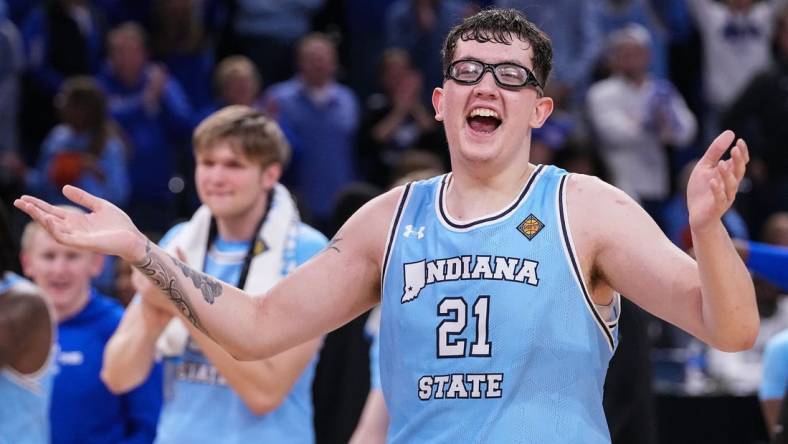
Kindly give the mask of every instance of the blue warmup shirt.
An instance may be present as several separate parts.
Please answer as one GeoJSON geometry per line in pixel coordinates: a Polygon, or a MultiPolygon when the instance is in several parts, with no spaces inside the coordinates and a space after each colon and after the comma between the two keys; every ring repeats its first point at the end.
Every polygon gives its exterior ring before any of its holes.
{"type": "Polygon", "coordinates": [[[566,172],[551,166],[538,166],[530,176],[517,198],[500,212],[471,221],[456,221],[447,213],[445,198],[451,174],[406,185],[392,224],[383,264],[380,366],[382,387],[391,418],[387,441],[394,443],[610,443],[610,438],[602,406],[602,390],[607,368],[617,343],[616,323],[603,321],[587,292],[566,220],[566,172]]]}
{"type": "Polygon", "coordinates": [[[161,366],[155,365],[146,383],[128,393],[120,396],[113,395],[99,378],[105,345],[117,327],[123,314],[123,308],[115,302],[93,290],[85,308],[75,316],[58,324],[58,338],[59,350],[56,357],[57,373],[55,377],[50,414],[53,444],[136,444],[151,443],[154,438],[161,402],[162,391],[161,366]]]}

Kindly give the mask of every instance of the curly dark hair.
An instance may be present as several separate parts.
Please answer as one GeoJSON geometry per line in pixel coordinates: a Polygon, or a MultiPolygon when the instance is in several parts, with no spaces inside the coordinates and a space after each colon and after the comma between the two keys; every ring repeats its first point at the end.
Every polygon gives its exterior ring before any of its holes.
{"type": "Polygon", "coordinates": [[[443,68],[445,73],[452,62],[458,40],[468,41],[472,40],[483,43],[488,42],[511,44],[514,38],[528,42],[532,45],[534,73],[541,84],[545,85],[552,67],[552,45],[549,37],[519,11],[512,9],[500,9],[490,8],[481,11],[467,18],[449,32],[444,44],[442,51],[443,68]]]}

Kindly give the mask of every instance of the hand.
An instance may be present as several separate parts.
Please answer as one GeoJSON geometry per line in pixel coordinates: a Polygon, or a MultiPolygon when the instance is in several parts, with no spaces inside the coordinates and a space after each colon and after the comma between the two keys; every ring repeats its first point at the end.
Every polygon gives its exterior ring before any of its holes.
{"type": "Polygon", "coordinates": [[[155,63],[149,70],[148,77],[143,94],[143,100],[148,111],[152,113],[158,111],[160,99],[165,87],[168,77],[167,71],[161,66],[155,63]]]}
{"type": "Polygon", "coordinates": [[[140,262],[146,255],[147,240],[124,212],[109,202],[92,195],[76,187],[68,185],[63,188],[63,194],[71,201],[90,210],[86,214],[75,212],[54,206],[42,200],[26,195],[14,201],[14,205],[26,213],[47,230],[52,237],[62,244],[69,246],[102,254],[116,255],[133,264],[140,262]]]}
{"type": "Polygon", "coordinates": [[[731,151],[731,157],[727,160],[721,160],[722,156],[734,140],[735,135],[731,130],[726,130],[713,141],[693,170],[687,185],[687,201],[690,225],[693,231],[703,230],[720,219],[732,204],[744,174],[749,158],[747,146],[743,139],[738,139],[735,146],[731,151]]]}

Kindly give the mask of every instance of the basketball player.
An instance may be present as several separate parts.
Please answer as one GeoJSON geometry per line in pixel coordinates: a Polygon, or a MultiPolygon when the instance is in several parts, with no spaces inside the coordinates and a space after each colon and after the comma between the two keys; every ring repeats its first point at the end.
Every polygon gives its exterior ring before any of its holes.
{"type": "MultiPolygon", "coordinates": [[[[252,442],[314,443],[311,390],[320,338],[270,358],[253,362],[238,362],[192,325],[185,325],[177,318],[177,311],[151,282],[141,277],[141,301],[130,305],[105,351],[102,378],[110,389],[117,392],[128,391],[143,380],[152,367],[157,354],[164,356],[166,374],[174,375],[166,381],[166,394],[156,436],[157,444],[203,442],[221,437],[221,442],[228,444],[252,442]]],[[[326,244],[326,238],[301,222],[288,190],[277,183],[289,155],[289,148],[277,124],[249,106],[227,106],[209,116],[194,131],[195,182],[202,205],[189,221],[172,227],[161,243],[168,251],[182,253],[186,262],[202,267],[206,273],[248,291],[262,293],[293,268],[321,250],[326,244]]]]}
{"type": "Polygon", "coordinates": [[[520,14],[511,10],[485,10],[467,19],[451,31],[444,47],[445,82],[433,92],[434,117],[445,124],[453,172],[395,189],[371,201],[350,218],[324,251],[258,299],[188,268],[145,239],[126,215],[110,204],[71,186],[63,189],[67,197],[93,210],[87,217],[76,217],[26,195],[15,204],[48,227],[63,242],[124,257],[153,279],[196,327],[203,330],[237,358],[252,359],[273,355],[339,326],[381,301],[381,381],[390,415],[389,442],[610,442],[602,408],[602,385],[608,362],[616,346],[617,296],[620,292],[650,312],[685,329],[712,346],[729,351],[746,349],[753,344],[759,325],[752,283],[719,218],[732,203],[748,159],[746,144],[738,139],[728,160],[720,160],[735,138],[728,130],[716,138],[694,170],[688,186],[688,206],[697,262],[672,245],[646,213],[622,192],[594,178],[568,174],[552,166],[529,164],[531,129],[542,125],[553,109],[553,101],[542,93],[551,65],[550,40],[520,14]]]}

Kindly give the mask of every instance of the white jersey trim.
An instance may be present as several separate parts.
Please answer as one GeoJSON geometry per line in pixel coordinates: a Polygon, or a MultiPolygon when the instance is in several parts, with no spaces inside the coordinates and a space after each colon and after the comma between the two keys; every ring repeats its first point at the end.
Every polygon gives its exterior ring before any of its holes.
{"type": "Polygon", "coordinates": [[[392,251],[396,243],[396,236],[401,218],[410,199],[412,183],[408,183],[404,187],[402,194],[399,199],[396,212],[392,218],[389,229],[389,233],[384,250],[384,254],[382,258],[381,277],[381,303],[382,301],[382,292],[385,287],[385,280],[389,259],[392,251]]]}
{"type": "Polygon", "coordinates": [[[586,306],[600,331],[605,338],[611,352],[615,351],[615,336],[613,330],[618,322],[618,315],[611,319],[610,324],[604,320],[590,296],[580,266],[578,258],[569,226],[566,199],[566,189],[565,185],[570,173],[560,178],[559,189],[557,195],[558,205],[556,206],[561,230],[561,236],[562,244],[566,258],[576,282],[583,295],[586,306]]]}
{"type": "Polygon", "coordinates": [[[454,218],[449,214],[445,200],[446,200],[447,190],[452,178],[452,173],[447,173],[442,177],[440,185],[436,188],[435,203],[435,211],[438,219],[444,227],[451,231],[458,232],[466,232],[476,228],[482,227],[505,220],[514,214],[516,209],[522,205],[527,199],[531,192],[535,187],[534,185],[543,174],[546,169],[543,165],[537,165],[526,180],[520,192],[504,209],[475,219],[463,221],[454,218]]]}

